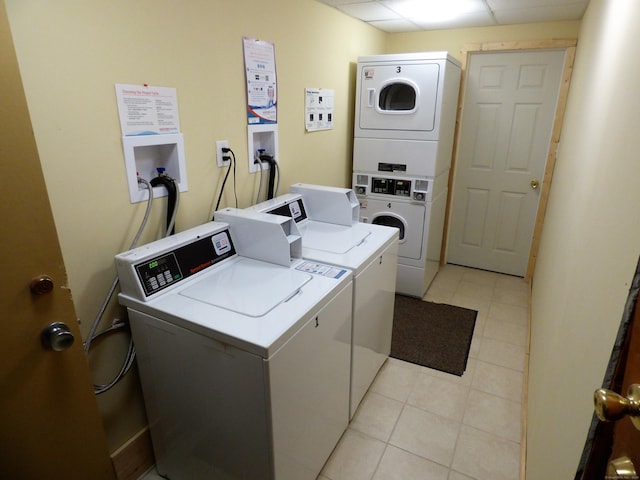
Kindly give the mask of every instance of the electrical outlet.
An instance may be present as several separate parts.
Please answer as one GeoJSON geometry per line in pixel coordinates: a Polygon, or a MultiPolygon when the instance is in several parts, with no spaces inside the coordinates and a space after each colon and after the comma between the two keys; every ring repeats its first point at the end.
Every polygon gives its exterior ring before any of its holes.
{"type": "Polygon", "coordinates": [[[223,153],[222,148],[229,148],[229,142],[226,140],[221,140],[216,142],[216,150],[217,166],[220,167],[228,166],[230,163],[230,159],[223,159],[223,156],[227,156],[230,157],[230,153],[223,153]]]}

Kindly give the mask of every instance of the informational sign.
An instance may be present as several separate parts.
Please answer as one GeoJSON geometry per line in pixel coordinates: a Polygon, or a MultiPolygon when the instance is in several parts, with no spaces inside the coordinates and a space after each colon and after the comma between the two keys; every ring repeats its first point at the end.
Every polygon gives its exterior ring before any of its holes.
{"type": "Polygon", "coordinates": [[[275,48],[273,43],[246,37],[243,37],[243,45],[247,95],[247,104],[248,124],[264,124],[277,123],[277,84],[275,58],[275,48]]]}
{"type": "Polygon", "coordinates": [[[334,103],[334,98],[335,94],[334,90],[313,88],[305,88],[305,125],[307,131],[312,131],[333,129],[334,103]]]}
{"type": "Polygon", "coordinates": [[[115,87],[121,126],[123,136],[129,136],[167,134],[180,133],[178,105],[176,89],[167,87],[156,87],[145,85],[136,85],[116,84],[115,87]]]}

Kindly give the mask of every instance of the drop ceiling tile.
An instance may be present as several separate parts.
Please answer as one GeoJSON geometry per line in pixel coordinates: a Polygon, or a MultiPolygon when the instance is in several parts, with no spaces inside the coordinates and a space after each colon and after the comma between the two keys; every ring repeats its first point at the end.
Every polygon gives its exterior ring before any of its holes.
{"type": "Polygon", "coordinates": [[[582,18],[584,11],[584,6],[579,4],[565,5],[527,8],[495,10],[494,15],[499,24],[510,24],[555,21],[576,20],[582,18]]]}
{"type": "Polygon", "coordinates": [[[576,5],[581,5],[584,9],[588,3],[588,0],[486,0],[490,8],[499,10],[504,9],[514,9],[547,6],[576,5]]]}
{"type": "Polygon", "coordinates": [[[375,21],[367,22],[372,26],[381,30],[385,31],[389,33],[397,33],[419,31],[422,29],[410,21],[403,19],[398,20],[380,21],[375,21]]]}
{"type": "Polygon", "coordinates": [[[364,21],[379,21],[400,19],[400,16],[382,4],[375,2],[368,2],[366,3],[355,3],[337,6],[338,9],[349,15],[364,21]]]}
{"type": "Polygon", "coordinates": [[[423,21],[414,21],[421,29],[426,30],[457,28],[471,28],[478,27],[495,26],[497,24],[493,17],[487,12],[478,12],[459,16],[457,18],[446,21],[435,22],[423,21]]]}

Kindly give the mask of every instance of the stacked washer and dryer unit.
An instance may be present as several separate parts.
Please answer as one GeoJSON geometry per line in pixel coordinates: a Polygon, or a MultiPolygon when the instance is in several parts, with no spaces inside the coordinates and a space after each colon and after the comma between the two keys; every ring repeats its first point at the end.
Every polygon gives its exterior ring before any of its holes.
{"type": "Polygon", "coordinates": [[[460,63],[445,52],[418,53],[368,56],[358,58],[354,139],[353,174],[353,188],[360,202],[360,221],[397,227],[400,235],[396,292],[415,297],[422,297],[438,271],[442,242],[448,185],[461,71],[460,63]]]}

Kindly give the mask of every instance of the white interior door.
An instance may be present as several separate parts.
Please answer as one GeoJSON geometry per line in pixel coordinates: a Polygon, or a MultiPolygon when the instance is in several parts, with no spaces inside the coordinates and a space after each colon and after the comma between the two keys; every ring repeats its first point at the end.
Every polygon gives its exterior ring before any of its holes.
{"type": "Polygon", "coordinates": [[[469,60],[455,174],[447,262],[520,276],[525,275],[539,200],[539,193],[550,143],[565,55],[564,50],[472,53],[469,60]]]}

